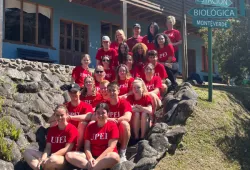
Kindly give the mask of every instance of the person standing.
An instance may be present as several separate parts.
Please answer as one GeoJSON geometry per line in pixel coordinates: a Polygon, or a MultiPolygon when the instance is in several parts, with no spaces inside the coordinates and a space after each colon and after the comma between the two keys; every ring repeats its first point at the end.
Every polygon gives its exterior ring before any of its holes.
{"type": "Polygon", "coordinates": [[[148,51],[157,49],[155,48],[155,44],[154,41],[156,35],[157,35],[159,31],[159,27],[157,23],[156,22],[152,22],[148,27],[147,35],[144,36],[142,40],[142,44],[143,43],[147,46],[148,50],[148,51]]]}
{"type": "Polygon", "coordinates": [[[118,52],[119,45],[123,42],[126,42],[126,37],[124,31],[122,29],[118,29],[115,34],[115,41],[111,43],[110,48],[112,48],[116,50],[118,52]]]}
{"type": "Polygon", "coordinates": [[[176,62],[178,62],[179,52],[178,46],[182,44],[182,39],[181,35],[179,31],[173,28],[173,27],[176,23],[176,20],[174,16],[168,16],[166,22],[167,30],[163,32],[170,38],[172,45],[173,45],[176,59],[176,62]]]}
{"type": "Polygon", "coordinates": [[[131,37],[127,40],[128,48],[129,46],[129,51],[131,52],[135,44],[140,43],[141,43],[143,38],[140,34],[141,32],[141,28],[140,24],[136,23],[135,25],[134,23],[133,30],[133,37],[131,37]]]}

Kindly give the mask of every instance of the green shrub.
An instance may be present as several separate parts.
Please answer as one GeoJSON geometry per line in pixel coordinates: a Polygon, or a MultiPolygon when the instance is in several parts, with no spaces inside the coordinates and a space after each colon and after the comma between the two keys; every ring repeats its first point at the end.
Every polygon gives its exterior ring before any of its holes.
{"type": "Polygon", "coordinates": [[[12,144],[8,144],[4,139],[4,137],[7,137],[15,141],[17,141],[20,135],[21,131],[21,130],[15,127],[15,125],[11,124],[11,123],[8,119],[2,118],[0,118],[0,159],[2,159],[7,161],[11,161],[13,158],[12,152],[13,142],[12,144]]]}

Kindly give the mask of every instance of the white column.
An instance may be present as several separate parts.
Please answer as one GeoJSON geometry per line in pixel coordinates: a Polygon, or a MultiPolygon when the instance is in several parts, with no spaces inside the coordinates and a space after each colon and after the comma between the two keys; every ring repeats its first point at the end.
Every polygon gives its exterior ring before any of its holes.
{"type": "Polygon", "coordinates": [[[122,12],[123,20],[122,18],[123,24],[122,22],[123,30],[124,31],[126,38],[127,36],[127,2],[123,1],[122,1],[122,12]]]}

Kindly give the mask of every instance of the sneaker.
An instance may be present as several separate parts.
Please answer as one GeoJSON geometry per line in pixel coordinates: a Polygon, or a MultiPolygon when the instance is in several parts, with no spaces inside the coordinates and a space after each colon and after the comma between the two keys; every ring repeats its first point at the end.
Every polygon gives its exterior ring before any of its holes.
{"type": "Polygon", "coordinates": [[[120,154],[120,163],[127,161],[127,159],[125,153],[124,154],[120,154]]]}

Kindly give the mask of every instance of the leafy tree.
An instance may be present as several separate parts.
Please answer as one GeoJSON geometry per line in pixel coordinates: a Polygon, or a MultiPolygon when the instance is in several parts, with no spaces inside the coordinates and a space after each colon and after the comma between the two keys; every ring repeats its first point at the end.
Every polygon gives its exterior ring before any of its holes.
{"type": "MultiPolygon", "coordinates": [[[[230,29],[213,29],[213,55],[214,59],[218,64],[219,69],[220,73],[224,78],[228,78],[228,77],[236,79],[235,83],[240,85],[242,81],[250,72],[250,13],[247,9],[247,17],[240,17],[236,19],[230,19],[229,21],[231,25],[230,29]]],[[[207,46],[207,28],[202,28],[199,30],[205,42],[205,46],[207,46]]]]}

